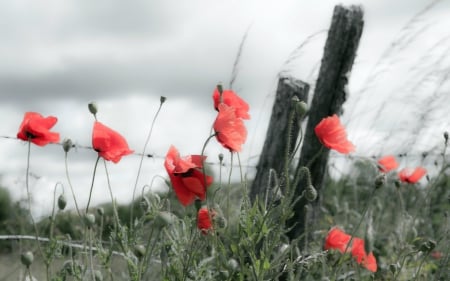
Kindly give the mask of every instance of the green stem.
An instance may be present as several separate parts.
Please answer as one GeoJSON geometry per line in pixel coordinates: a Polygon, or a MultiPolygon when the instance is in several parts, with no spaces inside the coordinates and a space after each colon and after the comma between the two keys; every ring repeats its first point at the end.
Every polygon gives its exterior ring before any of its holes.
{"type": "Polygon", "coordinates": [[[152,121],[150,129],[145,142],[140,161],[136,178],[135,184],[133,190],[131,203],[130,210],[130,229],[134,228],[133,227],[133,219],[134,203],[135,195],[138,184],[138,182],[141,172],[144,158],[146,149],[150,140],[154,126],[155,123],[163,104],[163,102],[161,102],[159,107],[152,121]]]}
{"type": "MultiPolygon", "coordinates": [[[[26,180],[26,185],[27,197],[29,212],[33,227],[35,232],[35,236],[38,248],[41,255],[44,260],[45,264],[47,265],[46,257],[45,256],[41,246],[39,242],[39,232],[31,210],[32,203],[31,202],[31,194],[29,186],[29,172],[30,164],[31,146],[31,142],[29,139],[28,143],[27,158],[26,177],[25,182],[26,180]]],[[[47,274],[47,280],[49,280],[49,276],[47,274]]]]}
{"type": "Polygon", "coordinates": [[[80,218],[80,219],[82,222],[82,224],[84,224],[79,207],[78,206],[78,205],[74,191],[69,174],[68,163],[68,154],[66,151],[65,156],[65,169],[66,177],[68,181],[68,182],[74,201],[77,213],[80,218]]]}
{"type": "Polygon", "coordinates": [[[94,183],[96,172],[98,164],[100,157],[99,155],[96,160],[94,168],[93,173],[91,184],[89,195],[88,202],[85,211],[86,215],[88,212],[88,211],[91,199],[94,183]]]}
{"type": "Polygon", "coordinates": [[[204,183],[205,189],[205,193],[207,205],[209,206],[208,202],[207,189],[208,188],[207,183],[207,178],[206,171],[203,158],[204,156],[205,150],[207,145],[212,138],[216,136],[216,132],[208,137],[203,145],[201,152],[202,164],[202,170],[204,183]]]}
{"type": "Polygon", "coordinates": [[[90,227],[88,227],[89,243],[89,262],[91,274],[92,280],[95,281],[94,265],[93,262],[93,256],[92,251],[93,253],[92,239],[93,241],[92,232],[92,228],[90,227]]]}

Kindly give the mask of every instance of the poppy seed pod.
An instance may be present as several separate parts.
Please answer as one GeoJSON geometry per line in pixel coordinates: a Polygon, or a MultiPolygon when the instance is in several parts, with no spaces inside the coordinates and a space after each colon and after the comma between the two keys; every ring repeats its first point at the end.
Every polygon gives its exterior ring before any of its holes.
{"type": "Polygon", "coordinates": [[[65,196],[63,195],[65,194],[61,194],[58,198],[57,203],[59,210],[64,210],[67,204],[67,201],[65,196]]]}
{"type": "Polygon", "coordinates": [[[91,114],[93,114],[95,116],[98,111],[98,109],[96,103],[92,102],[88,104],[88,108],[91,114]]]}
{"type": "Polygon", "coordinates": [[[27,252],[21,254],[21,263],[27,267],[27,268],[32,264],[34,260],[34,256],[32,252],[31,251],[27,251],[27,252]]]}
{"type": "Polygon", "coordinates": [[[67,153],[73,146],[73,141],[72,143],[71,139],[65,139],[63,142],[62,146],[64,151],[67,153]]]}
{"type": "Polygon", "coordinates": [[[161,96],[160,99],[160,103],[163,104],[166,100],[167,98],[165,96],[161,96]]]}

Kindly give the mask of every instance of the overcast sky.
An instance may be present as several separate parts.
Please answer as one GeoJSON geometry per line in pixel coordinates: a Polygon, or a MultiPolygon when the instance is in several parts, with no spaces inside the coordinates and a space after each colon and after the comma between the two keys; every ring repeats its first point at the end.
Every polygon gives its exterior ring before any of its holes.
{"type": "MultiPolygon", "coordinates": [[[[358,147],[355,155],[374,156],[408,152],[411,156],[402,165],[416,165],[417,156],[426,151],[439,154],[438,146],[442,145],[442,132],[450,130],[449,104],[450,100],[448,75],[450,70],[450,1],[409,0],[327,1],[284,0],[280,1],[170,1],[62,1],[58,0],[34,1],[2,1],[0,12],[0,116],[1,120],[0,137],[15,137],[25,111],[34,111],[59,117],[54,129],[80,145],[91,145],[92,118],[86,105],[93,100],[98,104],[100,121],[118,131],[126,137],[132,149],[141,152],[153,117],[159,105],[159,96],[168,97],[159,116],[147,152],[159,156],[146,161],[139,186],[150,183],[155,175],[166,176],[162,166],[163,157],[171,144],[179,148],[181,154],[200,154],[203,143],[208,136],[216,114],[212,107],[212,91],[219,81],[228,86],[237,51],[244,35],[248,31],[233,88],[250,104],[252,119],[246,123],[250,135],[241,156],[244,163],[254,164],[262,146],[279,73],[290,75],[309,83],[314,84],[333,9],[337,3],[362,5],[365,13],[365,27],[349,85],[350,94],[342,118],[347,127],[350,140],[358,147]],[[298,52],[292,52],[312,34],[317,34],[298,52]]],[[[51,203],[49,195],[56,182],[62,182],[70,195],[64,172],[64,155],[60,146],[51,145],[43,148],[33,146],[31,153],[32,188],[37,214],[42,205],[46,211],[51,203]]],[[[0,142],[0,182],[12,191],[14,199],[25,198],[26,145],[18,140],[2,138],[0,142]]],[[[96,153],[79,148],[68,156],[76,194],[82,206],[86,204],[96,153]]],[[[114,193],[122,203],[130,199],[139,161],[139,156],[128,156],[118,164],[108,164],[114,193]]],[[[108,201],[103,169],[100,169],[94,189],[94,203],[108,201]]],[[[207,147],[208,160],[217,163],[217,154],[225,151],[213,141],[207,147]]],[[[250,167],[247,171],[251,176],[254,171],[250,167]]]]}

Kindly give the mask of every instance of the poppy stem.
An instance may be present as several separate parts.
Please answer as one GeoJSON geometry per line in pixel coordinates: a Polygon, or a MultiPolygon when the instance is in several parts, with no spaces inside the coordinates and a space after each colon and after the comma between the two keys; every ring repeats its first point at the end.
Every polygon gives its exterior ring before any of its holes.
{"type": "Polygon", "coordinates": [[[207,180],[206,171],[204,163],[204,155],[206,147],[210,140],[218,134],[216,132],[208,137],[203,145],[201,152],[202,170],[204,183],[205,189],[205,193],[206,199],[208,198],[207,195],[207,188],[208,188],[207,184],[207,180]]]}
{"type": "Polygon", "coordinates": [[[138,183],[138,182],[141,172],[144,158],[146,149],[150,140],[155,123],[158,116],[161,110],[162,106],[164,102],[165,101],[161,100],[159,107],[153,118],[145,143],[143,149],[140,161],[136,178],[134,188],[133,190],[131,203],[130,208],[130,229],[134,228],[133,227],[133,219],[134,203],[135,195],[138,183]]]}
{"type": "Polygon", "coordinates": [[[27,198],[30,217],[35,233],[35,237],[39,251],[44,260],[45,263],[47,267],[47,278],[49,281],[48,263],[41,246],[39,242],[39,234],[38,230],[37,225],[34,219],[31,208],[32,206],[31,198],[31,194],[29,186],[29,174],[30,174],[29,170],[30,166],[31,146],[31,141],[29,138],[28,142],[27,159],[26,176],[26,180],[25,178],[26,184],[27,198]]]}
{"type": "Polygon", "coordinates": [[[96,172],[98,164],[100,158],[99,154],[96,160],[93,172],[92,180],[90,189],[88,201],[85,211],[86,215],[88,212],[88,211],[91,199],[94,183],[96,172]]]}
{"type": "Polygon", "coordinates": [[[68,163],[67,158],[68,160],[68,154],[69,153],[65,152],[65,168],[66,176],[74,201],[76,209],[77,212],[82,222],[83,223],[84,223],[79,209],[75,194],[73,188],[70,178],[69,174],[68,163]]]}

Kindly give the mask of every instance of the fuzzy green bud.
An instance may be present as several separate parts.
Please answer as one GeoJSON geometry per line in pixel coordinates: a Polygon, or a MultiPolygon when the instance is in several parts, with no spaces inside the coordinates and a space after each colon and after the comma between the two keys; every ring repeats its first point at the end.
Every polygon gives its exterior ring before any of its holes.
{"type": "Polygon", "coordinates": [[[94,272],[94,277],[95,281],[101,281],[103,280],[103,276],[101,272],[102,271],[96,270],[94,272]]]}
{"type": "Polygon", "coordinates": [[[384,174],[379,174],[375,179],[375,188],[377,188],[377,189],[381,187],[385,184],[386,180],[386,175],[384,174]]]}
{"type": "Polygon", "coordinates": [[[435,241],[430,239],[422,243],[419,248],[420,251],[429,253],[430,252],[435,248],[436,244],[436,242],[435,241]]]}
{"type": "Polygon", "coordinates": [[[21,263],[28,268],[29,268],[31,264],[32,264],[34,260],[34,256],[32,252],[31,251],[27,251],[27,252],[21,254],[21,263]]]}
{"type": "Polygon", "coordinates": [[[97,208],[97,214],[102,217],[103,215],[104,217],[104,209],[102,207],[98,207],[100,208],[97,208]]]}
{"type": "Polygon", "coordinates": [[[297,96],[293,96],[291,100],[292,102],[297,115],[298,119],[302,119],[304,117],[308,110],[307,105],[304,101],[300,101],[298,97],[297,96]]]}
{"type": "Polygon", "coordinates": [[[88,227],[89,228],[90,228],[95,225],[95,216],[93,214],[89,213],[84,216],[84,221],[88,227]]]}
{"type": "Polygon", "coordinates": [[[163,104],[166,100],[167,98],[164,96],[160,96],[160,103],[163,104]]]}
{"type": "Polygon", "coordinates": [[[156,215],[155,219],[154,224],[155,222],[155,226],[162,227],[173,224],[176,217],[175,215],[169,212],[165,211],[161,211],[156,215]]]}
{"type": "Polygon", "coordinates": [[[71,139],[66,139],[68,138],[64,139],[63,143],[62,144],[63,149],[66,153],[73,147],[73,143],[71,139]]]}
{"type": "Polygon", "coordinates": [[[88,108],[91,114],[93,114],[95,116],[97,114],[98,110],[96,103],[92,102],[88,104],[88,108]]]}
{"type": "Polygon", "coordinates": [[[445,132],[444,133],[445,145],[447,145],[448,144],[449,134],[447,131],[445,132]]]}
{"type": "Polygon", "coordinates": [[[63,195],[65,194],[61,194],[58,198],[57,203],[59,210],[64,210],[67,204],[67,201],[65,196],[63,195]]]}
{"type": "Polygon", "coordinates": [[[229,259],[227,263],[229,268],[234,271],[237,271],[239,269],[239,265],[238,263],[235,259],[231,258],[232,259],[229,259]]]}
{"type": "Polygon", "coordinates": [[[317,192],[313,185],[308,185],[305,190],[305,197],[309,202],[313,202],[317,197],[317,192]]]}
{"type": "Polygon", "coordinates": [[[139,260],[141,260],[145,255],[146,250],[144,246],[140,244],[139,245],[135,245],[134,249],[134,253],[139,260]]]}
{"type": "Polygon", "coordinates": [[[221,152],[218,156],[220,163],[222,163],[224,158],[224,156],[221,152]]]}

